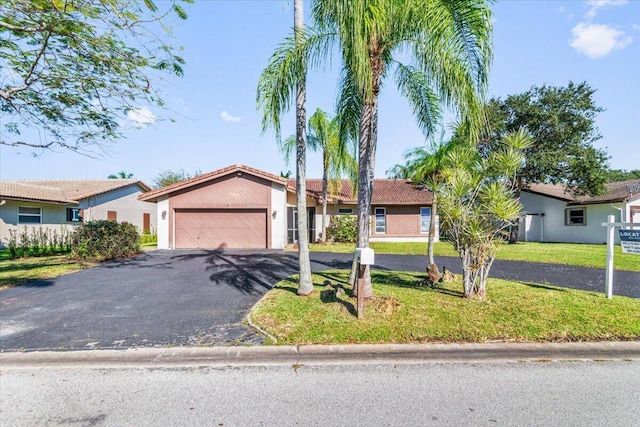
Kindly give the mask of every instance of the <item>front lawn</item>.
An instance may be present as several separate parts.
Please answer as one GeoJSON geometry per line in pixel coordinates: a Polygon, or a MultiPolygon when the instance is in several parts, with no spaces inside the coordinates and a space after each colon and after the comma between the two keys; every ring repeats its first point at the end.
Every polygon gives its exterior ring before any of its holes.
{"type": "Polygon", "coordinates": [[[330,271],[314,274],[315,293],[308,297],[300,297],[296,295],[297,284],[295,276],[281,282],[258,303],[252,316],[253,322],[277,338],[279,344],[400,343],[513,341],[518,342],[552,342],[573,341],[640,340],[640,300],[617,296],[609,300],[601,294],[537,285],[530,285],[495,279],[489,279],[487,301],[461,299],[461,277],[439,289],[418,285],[425,275],[416,273],[372,271],[372,279],[375,298],[367,302],[364,319],[358,320],[354,314],[355,299],[349,296],[350,291],[335,291],[346,286],[348,271],[330,271]]]}
{"type": "Polygon", "coordinates": [[[51,278],[64,274],[84,269],[95,264],[87,262],[80,262],[69,259],[66,255],[45,256],[30,258],[22,258],[10,260],[4,254],[0,254],[0,290],[18,286],[30,281],[51,278]]]}
{"type": "MultiPolygon", "coordinates": [[[[600,268],[604,269],[606,261],[606,245],[578,244],[552,243],[519,242],[511,245],[505,244],[501,245],[497,255],[497,259],[561,264],[588,267],[600,268]]],[[[371,246],[377,253],[384,254],[426,255],[427,243],[372,242],[371,246]]],[[[614,247],[614,268],[618,270],[636,271],[640,273],[640,256],[633,254],[623,254],[619,245],[614,247]]],[[[353,253],[356,244],[342,243],[309,245],[312,251],[325,252],[353,253]]],[[[434,246],[434,256],[459,256],[449,242],[437,242],[434,246]]]]}

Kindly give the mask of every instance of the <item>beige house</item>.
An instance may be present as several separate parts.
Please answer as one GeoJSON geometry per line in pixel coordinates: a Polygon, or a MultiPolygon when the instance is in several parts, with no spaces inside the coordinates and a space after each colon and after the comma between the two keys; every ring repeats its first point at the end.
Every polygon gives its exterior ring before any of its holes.
{"type": "MultiPolygon", "coordinates": [[[[204,248],[208,249],[227,248],[249,248],[280,249],[297,240],[295,182],[261,170],[238,164],[231,166],[140,195],[139,200],[156,203],[158,223],[158,248],[169,249],[204,248]]],[[[372,225],[371,240],[412,241],[427,241],[431,209],[431,193],[403,180],[375,180],[371,215],[372,225]]],[[[321,180],[307,180],[308,225],[310,240],[315,241],[319,238],[322,210],[321,180]]],[[[328,200],[328,212],[330,216],[355,214],[357,209],[350,182],[343,181],[340,190],[328,200]]]]}
{"type": "Polygon", "coordinates": [[[132,223],[141,231],[153,232],[157,228],[156,219],[156,208],[138,200],[138,196],[151,188],[140,181],[128,179],[107,179],[105,180],[46,180],[0,181],[0,246],[5,246],[11,230],[21,230],[42,227],[59,230],[61,226],[70,229],[84,221],[106,219],[132,223]]]}

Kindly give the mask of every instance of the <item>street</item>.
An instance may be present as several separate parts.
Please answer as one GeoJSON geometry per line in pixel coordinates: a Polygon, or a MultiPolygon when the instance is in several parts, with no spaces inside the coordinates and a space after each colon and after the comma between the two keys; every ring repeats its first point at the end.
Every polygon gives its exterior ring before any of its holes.
{"type": "Polygon", "coordinates": [[[105,425],[224,426],[374,426],[422,426],[427,425],[464,426],[534,426],[640,426],[640,361],[548,361],[502,362],[489,361],[476,363],[402,363],[303,365],[144,367],[103,367],[92,365],[37,367],[3,367],[0,377],[0,426],[50,425],[99,426],[105,425]]]}

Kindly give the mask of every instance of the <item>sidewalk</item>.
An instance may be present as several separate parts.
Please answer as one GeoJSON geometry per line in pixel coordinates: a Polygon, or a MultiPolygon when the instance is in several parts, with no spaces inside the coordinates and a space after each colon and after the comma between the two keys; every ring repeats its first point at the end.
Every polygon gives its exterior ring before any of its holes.
{"type": "Polygon", "coordinates": [[[99,350],[48,352],[20,352],[0,353],[0,370],[40,367],[55,368],[85,367],[89,368],[112,367],[160,367],[291,365],[381,364],[388,363],[416,364],[423,363],[469,363],[492,362],[543,361],[606,361],[617,360],[640,361],[640,341],[630,342],[555,343],[493,343],[471,344],[405,344],[270,346],[141,348],[122,350],[99,350]]]}

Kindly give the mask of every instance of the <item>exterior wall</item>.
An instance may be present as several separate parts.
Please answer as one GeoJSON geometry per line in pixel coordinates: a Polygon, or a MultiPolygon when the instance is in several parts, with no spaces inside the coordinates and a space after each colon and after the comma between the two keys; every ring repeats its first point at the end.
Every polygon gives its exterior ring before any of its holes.
{"type": "Polygon", "coordinates": [[[287,213],[286,192],[284,186],[272,183],[271,188],[271,214],[268,219],[272,222],[271,230],[272,236],[271,235],[272,248],[277,249],[282,249],[286,246],[287,232],[287,213]]]}
{"type": "Polygon", "coordinates": [[[0,248],[5,248],[10,237],[10,230],[17,231],[18,233],[23,232],[26,226],[29,234],[34,229],[44,228],[60,233],[62,228],[70,232],[80,223],[76,222],[70,222],[66,221],[66,207],[78,207],[64,205],[6,200],[4,204],[0,205],[0,248]],[[42,209],[42,224],[18,224],[18,207],[37,207],[42,209]]]}
{"type": "MultiPolygon", "coordinates": [[[[621,212],[613,207],[624,208],[623,203],[607,204],[597,204],[570,206],[569,208],[585,207],[586,225],[565,225],[565,211],[567,207],[566,202],[559,200],[522,191],[520,199],[521,204],[526,212],[532,214],[536,213],[542,215],[542,233],[544,242],[588,243],[593,244],[599,244],[606,243],[606,228],[600,224],[607,221],[607,215],[614,215],[618,221],[621,212]]],[[[618,243],[618,237],[615,242],[618,243]]]]}
{"type": "Polygon", "coordinates": [[[142,192],[141,188],[136,185],[133,185],[118,189],[106,193],[84,199],[80,201],[79,208],[83,209],[83,221],[98,220],[107,220],[107,211],[113,211],[117,212],[117,222],[129,222],[136,226],[141,233],[143,229],[143,214],[147,212],[150,216],[150,224],[153,233],[157,230],[157,210],[153,203],[139,201],[137,198],[142,192]]]}
{"type": "MultiPolygon", "coordinates": [[[[372,205],[371,220],[371,241],[428,241],[428,232],[421,232],[421,226],[420,209],[423,207],[431,207],[424,205],[372,205]],[[386,208],[386,233],[376,233],[375,228],[375,208],[386,208]]],[[[435,241],[439,241],[439,231],[438,220],[436,216],[436,237],[435,241]]]]}
{"type": "MultiPolygon", "coordinates": [[[[272,193],[272,182],[246,173],[239,172],[220,177],[216,179],[181,190],[169,195],[168,203],[169,207],[167,212],[169,242],[168,247],[175,248],[175,209],[223,209],[227,208],[242,209],[265,209],[270,219],[273,213],[271,197],[272,193]]],[[[273,243],[272,226],[272,222],[267,222],[267,247],[271,248],[273,243]]],[[[283,211],[283,220],[286,224],[286,210],[283,211]]]]}
{"type": "Polygon", "coordinates": [[[157,249],[170,249],[169,230],[169,196],[163,196],[157,203],[157,222],[158,226],[157,231],[157,249]]]}

